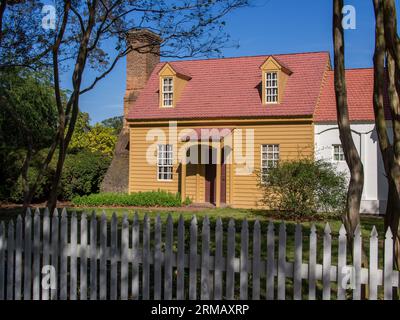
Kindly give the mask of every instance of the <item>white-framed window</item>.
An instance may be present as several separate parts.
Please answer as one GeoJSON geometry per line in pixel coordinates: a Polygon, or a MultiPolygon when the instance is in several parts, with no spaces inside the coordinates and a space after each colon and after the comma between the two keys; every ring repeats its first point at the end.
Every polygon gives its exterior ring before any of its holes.
{"type": "Polygon", "coordinates": [[[280,149],[279,145],[275,144],[265,144],[261,146],[261,168],[262,182],[265,182],[268,176],[268,172],[270,168],[276,167],[279,161],[280,155],[280,149]]]}
{"type": "Polygon", "coordinates": [[[333,160],[336,162],[345,161],[345,158],[342,146],[341,144],[334,144],[336,145],[332,145],[333,151],[333,160]]]}
{"type": "Polygon", "coordinates": [[[265,81],[266,85],[265,91],[266,97],[266,103],[278,103],[278,73],[276,72],[266,72],[265,77],[266,77],[265,81]]]}
{"type": "Polygon", "coordinates": [[[165,181],[169,181],[173,179],[173,146],[170,144],[160,144],[159,146],[158,144],[157,163],[157,174],[158,180],[165,181]]]}
{"type": "Polygon", "coordinates": [[[173,78],[171,77],[164,77],[162,80],[162,103],[163,107],[172,107],[173,105],[173,78]]]}

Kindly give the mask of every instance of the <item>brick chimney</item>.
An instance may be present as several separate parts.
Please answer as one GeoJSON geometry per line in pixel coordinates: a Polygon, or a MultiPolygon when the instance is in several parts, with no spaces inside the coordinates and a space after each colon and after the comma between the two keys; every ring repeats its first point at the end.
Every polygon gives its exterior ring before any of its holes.
{"type": "Polygon", "coordinates": [[[127,44],[132,46],[133,50],[127,55],[127,77],[126,90],[124,98],[124,126],[118,138],[116,145],[113,159],[108,169],[101,185],[101,192],[128,192],[129,174],[129,132],[126,119],[130,108],[136,100],[140,92],[144,87],[148,79],[154,68],[160,60],[159,56],[160,50],[161,38],[151,31],[144,29],[133,29],[127,35],[127,44]]]}
{"type": "Polygon", "coordinates": [[[126,91],[124,99],[124,129],[128,128],[126,120],[129,110],[129,109],[136,100],[140,92],[144,87],[154,68],[160,61],[160,50],[161,38],[156,34],[146,29],[134,29],[128,32],[127,39],[128,44],[134,49],[127,55],[127,72],[126,91]]]}

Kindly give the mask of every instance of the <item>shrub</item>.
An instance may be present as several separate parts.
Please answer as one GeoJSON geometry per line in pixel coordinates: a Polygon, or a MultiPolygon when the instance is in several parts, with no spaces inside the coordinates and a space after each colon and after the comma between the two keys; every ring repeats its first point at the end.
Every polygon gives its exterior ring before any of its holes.
{"type": "MultiPolygon", "coordinates": [[[[24,151],[19,150],[15,152],[10,152],[4,162],[7,173],[5,174],[0,174],[4,182],[4,187],[2,194],[3,199],[16,203],[23,203],[24,193],[21,172],[24,159],[24,151]]],[[[38,183],[33,199],[34,202],[44,201],[49,192],[51,185],[51,178],[54,172],[55,164],[53,160],[50,164],[47,170],[38,183]]],[[[42,149],[35,154],[31,161],[31,165],[28,171],[28,181],[31,186],[36,180],[39,168],[48,150],[42,149]]]]}
{"type": "Polygon", "coordinates": [[[66,200],[70,200],[75,197],[87,195],[99,192],[100,186],[111,160],[108,158],[98,153],[94,153],[87,151],[83,151],[76,154],[69,154],[66,158],[61,181],[61,187],[60,198],[66,200]]]}
{"type": "MultiPolygon", "coordinates": [[[[155,207],[178,207],[182,205],[181,197],[179,193],[175,194],[158,190],[160,191],[140,192],[128,194],[122,193],[106,193],[92,194],[87,196],[77,197],[72,199],[73,204],[80,206],[132,206],[155,207]]],[[[189,204],[190,202],[188,197],[183,204],[189,204]]]]}
{"type": "Polygon", "coordinates": [[[284,211],[295,216],[313,215],[318,212],[333,213],[338,213],[342,212],[345,204],[346,194],[346,179],[343,173],[338,173],[335,167],[331,164],[321,160],[316,161],[307,159],[300,159],[302,160],[280,162],[275,168],[270,168],[266,180],[259,184],[263,191],[263,203],[271,209],[284,211]]]}
{"type": "MultiPolygon", "coordinates": [[[[22,203],[24,199],[24,193],[22,179],[20,175],[16,182],[10,190],[9,196],[8,200],[9,200],[15,203],[22,203]]],[[[35,194],[32,201],[40,201],[44,200],[49,190],[50,186],[50,181],[47,175],[44,175],[39,181],[36,190],[35,194]]],[[[28,180],[31,185],[34,182],[39,171],[35,168],[31,168],[28,172],[28,180]]]]}

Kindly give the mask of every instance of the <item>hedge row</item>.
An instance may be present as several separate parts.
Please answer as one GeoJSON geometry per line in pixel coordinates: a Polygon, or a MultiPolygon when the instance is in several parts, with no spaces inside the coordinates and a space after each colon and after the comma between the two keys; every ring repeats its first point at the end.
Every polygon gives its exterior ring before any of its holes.
{"type": "MultiPolygon", "coordinates": [[[[175,194],[163,191],[152,191],[150,192],[141,192],[128,194],[124,193],[105,193],[93,194],[85,196],[76,197],[72,199],[73,204],[79,206],[131,206],[154,207],[178,207],[182,205],[181,197],[179,193],[175,194]]],[[[187,199],[183,204],[189,204],[191,200],[187,199]]]]}

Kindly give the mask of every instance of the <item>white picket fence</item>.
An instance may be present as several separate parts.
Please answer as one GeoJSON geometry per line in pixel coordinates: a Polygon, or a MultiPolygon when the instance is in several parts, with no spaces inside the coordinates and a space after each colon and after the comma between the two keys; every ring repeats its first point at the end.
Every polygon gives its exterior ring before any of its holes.
{"type": "Polygon", "coordinates": [[[251,244],[248,221],[243,220],[240,233],[240,245],[237,249],[235,223],[232,219],[225,230],[221,218],[216,221],[212,242],[209,218],[204,218],[201,233],[195,216],[191,219],[189,230],[185,230],[184,219],[180,218],[175,231],[172,217],[168,216],[165,229],[159,216],[152,227],[148,216],[141,223],[136,214],[131,224],[124,215],[121,227],[115,214],[109,224],[104,214],[99,218],[93,213],[89,220],[84,213],[78,218],[74,212],[69,218],[64,210],[59,218],[57,210],[52,216],[45,209],[43,217],[37,209],[34,215],[28,210],[24,218],[18,216],[16,222],[10,221],[6,230],[4,222],[0,223],[0,299],[17,300],[79,299],[83,300],[112,299],[205,299],[270,299],[352,299],[362,299],[362,285],[368,285],[368,298],[373,300],[382,297],[388,300],[393,299],[393,289],[399,287],[399,272],[393,269],[393,242],[390,230],[385,234],[384,253],[379,253],[378,236],[375,226],[371,233],[368,251],[369,268],[362,268],[362,241],[360,229],[355,234],[352,260],[349,265],[345,229],[341,227],[337,241],[337,265],[332,265],[332,236],[328,223],[322,236],[323,245],[322,264],[317,263],[318,239],[315,225],[311,228],[308,241],[304,241],[301,225],[297,225],[294,236],[294,261],[287,261],[287,234],[285,224],[281,223],[276,237],[273,223],[269,223],[266,234],[262,235],[260,223],[256,221],[253,226],[251,244]],[[383,270],[378,269],[378,254],[384,254],[383,270]],[[307,243],[308,261],[302,258],[307,243]],[[352,283],[352,289],[345,289],[348,283],[352,283]]]}

